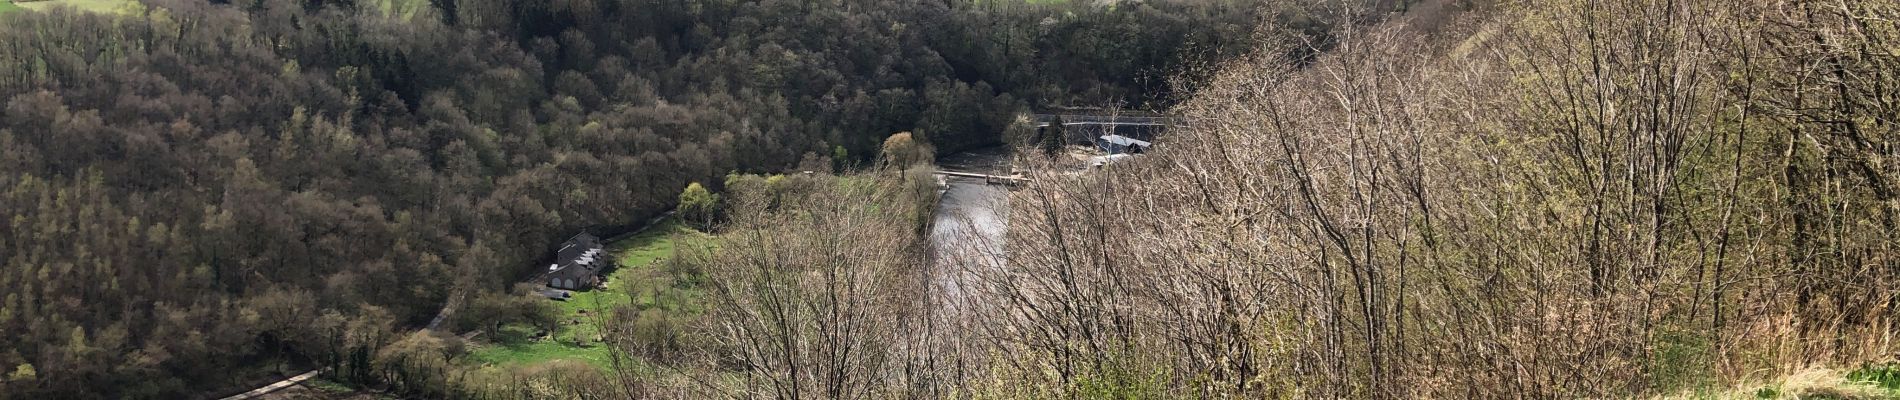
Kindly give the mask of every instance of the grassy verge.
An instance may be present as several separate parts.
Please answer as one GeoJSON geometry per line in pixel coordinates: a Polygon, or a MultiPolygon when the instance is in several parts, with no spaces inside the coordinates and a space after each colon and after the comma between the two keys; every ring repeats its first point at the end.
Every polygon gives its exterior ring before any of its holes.
{"type": "MultiPolygon", "coordinates": [[[[1844,374],[1834,370],[1816,369],[1799,372],[1773,384],[1760,387],[1752,391],[1753,398],[1762,399],[1836,399],[1843,400],[1900,399],[1900,380],[1895,365],[1870,366],[1844,374]]],[[[1745,396],[1733,396],[1729,398],[1745,398],[1745,396]]]]}
{"type": "Polygon", "coordinates": [[[19,3],[14,5],[27,9],[42,11],[59,6],[64,6],[83,11],[98,13],[123,13],[133,9],[127,6],[134,4],[137,0],[49,0],[19,3]]]}
{"type": "Polygon", "coordinates": [[[314,390],[322,392],[337,394],[346,394],[355,392],[355,389],[346,384],[341,383],[327,379],[317,378],[305,382],[304,385],[314,390]]]}
{"type": "Polygon", "coordinates": [[[1853,371],[1844,373],[1837,369],[1815,368],[1799,371],[1768,382],[1745,385],[1732,389],[1706,389],[1686,391],[1674,395],[1658,397],[1664,399],[1819,399],[1852,400],[1900,399],[1900,363],[1869,364],[1853,371]]]}
{"type": "Polygon", "coordinates": [[[670,291],[652,289],[655,283],[664,284],[664,273],[657,270],[660,260],[672,255],[680,240],[699,244],[707,236],[669,217],[639,234],[608,245],[608,250],[616,255],[617,266],[608,273],[606,281],[597,289],[575,293],[568,301],[558,302],[560,327],[550,335],[537,337],[536,329],[523,325],[508,325],[471,348],[469,360],[479,364],[499,367],[529,365],[558,360],[581,361],[604,369],[612,367],[608,347],[598,343],[601,336],[601,322],[613,313],[615,309],[632,305],[645,308],[654,304],[685,300],[666,294],[670,291]]]}
{"type": "Polygon", "coordinates": [[[1900,361],[1870,364],[1847,374],[1847,380],[1874,386],[1886,390],[1888,394],[1895,398],[1900,398],[1900,361]]]}
{"type": "Polygon", "coordinates": [[[21,10],[22,8],[9,1],[0,1],[0,14],[4,14],[10,12],[21,10]]]}

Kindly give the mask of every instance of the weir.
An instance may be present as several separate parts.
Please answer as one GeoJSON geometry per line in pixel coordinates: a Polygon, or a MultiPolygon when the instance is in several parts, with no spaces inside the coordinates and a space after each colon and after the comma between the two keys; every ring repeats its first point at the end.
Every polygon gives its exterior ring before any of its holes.
{"type": "Polygon", "coordinates": [[[1019,175],[1013,176],[1007,176],[965,172],[944,170],[937,170],[935,174],[945,176],[969,178],[983,179],[988,184],[1009,184],[1011,185],[1031,182],[1031,179],[1019,175]]]}

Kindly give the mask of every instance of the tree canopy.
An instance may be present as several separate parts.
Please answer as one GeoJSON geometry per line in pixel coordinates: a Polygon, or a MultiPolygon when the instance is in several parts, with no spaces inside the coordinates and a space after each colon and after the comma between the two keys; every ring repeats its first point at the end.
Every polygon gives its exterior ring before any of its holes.
{"type": "MultiPolygon", "coordinates": [[[[734,171],[781,171],[827,155],[839,169],[875,158],[889,132],[920,131],[945,152],[997,142],[1014,115],[1050,105],[1125,102],[1160,107],[1171,103],[1164,73],[1208,54],[1236,54],[1256,19],[1251,9],[1222,2],[1152,1],[1105,7],[1075,2],[630,0],[242,1],[144,0],[128,14],[100,15],[61,9],[0,14],[0,259],[0,367],[10,372],[0,388],[16,397],[172,398],[313,365],[331,367],[336,380],[374,382],[435,364],[409,362],[405,351],[380,352],[455,298],[505,291],[545,262],[560,239],[582,229],[623,230],[679,203],[678,189],[734,171]]],[[[418,396],[454,396],[417,380],[399,389],[418,396]]]]}
{"type": "Polygon", "coordinates": [[[911,132],[899,132],[886,138],[881,147],[881,153],[882,162],[890,167],[901,170],[917,164],[929,162],[933,157],[933,153],[929,145],[916,139],[911,132]]]}

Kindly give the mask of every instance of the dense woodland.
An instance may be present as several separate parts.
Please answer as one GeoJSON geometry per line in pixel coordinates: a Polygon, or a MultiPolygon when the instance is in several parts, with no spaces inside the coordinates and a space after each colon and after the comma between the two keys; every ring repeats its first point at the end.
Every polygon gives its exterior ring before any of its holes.
{"type": "Polygon", "coordinates": [[[1090,2],[618,0],[524,1],[148,1],[125,15],[13,11],[0,16],[0,258],[0,392],[11,398],[84,397],[140,398],[173,397],[239,386],[273,370],[329,365],[341,381],[406,380],[399,367],[378,366],[383,350],[455,297],[504,291],[546,256],[557,239],[591,227],[609,234],[670,208],[681,188],[733,172],[869,167],[887,135],[910,130],[918,142],[946,151],[999,142],[1007,124],[1029,110],[1072,104],[1166,108],[1175,98],[1168,77],[1188,63],[1237,55],[1259,22],[1276,18],[1323,29],[1313,18],[1226,1],[1149,1],[1110,6],[1090,2]]]}

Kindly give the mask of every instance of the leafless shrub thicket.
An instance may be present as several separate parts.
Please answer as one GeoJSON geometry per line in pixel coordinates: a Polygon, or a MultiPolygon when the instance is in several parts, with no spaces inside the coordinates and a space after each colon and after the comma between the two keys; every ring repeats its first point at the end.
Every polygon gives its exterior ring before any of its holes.
{"type": "Polygon", "coordinates": [[[888,398],[911,393],[910,385],[924,383],[930,371],[913,368],[927,349],[906,345],[917,339],[922,274],[913,267],[921,264],[923,244],[917,228],[927,213],[935,182],[893,172],[883,175],[773,177],[756,185],[729,185],[727,209],[731,223],[722,227],[716,249],[683,249],[680,256],[701,264],[708,275],[706,332],[713,344],[703,352],[706,363],[679,368],[699,397],[809,399],[888,398]]]}
{"type": "Polygon", "coordinates": [[[1343,33],[1334,48],[1310,66],[1266,56],[1228,65],[1177,113],[1186,121],[1150,159],[1086,175],[1047,174],[1012,196],[1008,266],[979,286],[993,306],[981,333],[992,345],[993,386],[1086,395],[1167,387],[1166,396],[1405,397],[1602,397],[1667,392],[1778,373],[1810,364],[1846,364],[1893,355],[1900,268],[1896,214],[1900,212],[1900,149],[1896,149],[1895,119],[1900,113],[1900,5],[1872,0],[1689,2],[1616,0],[1502,5],[1429,39],[1388,27],[1343,33]]]}

